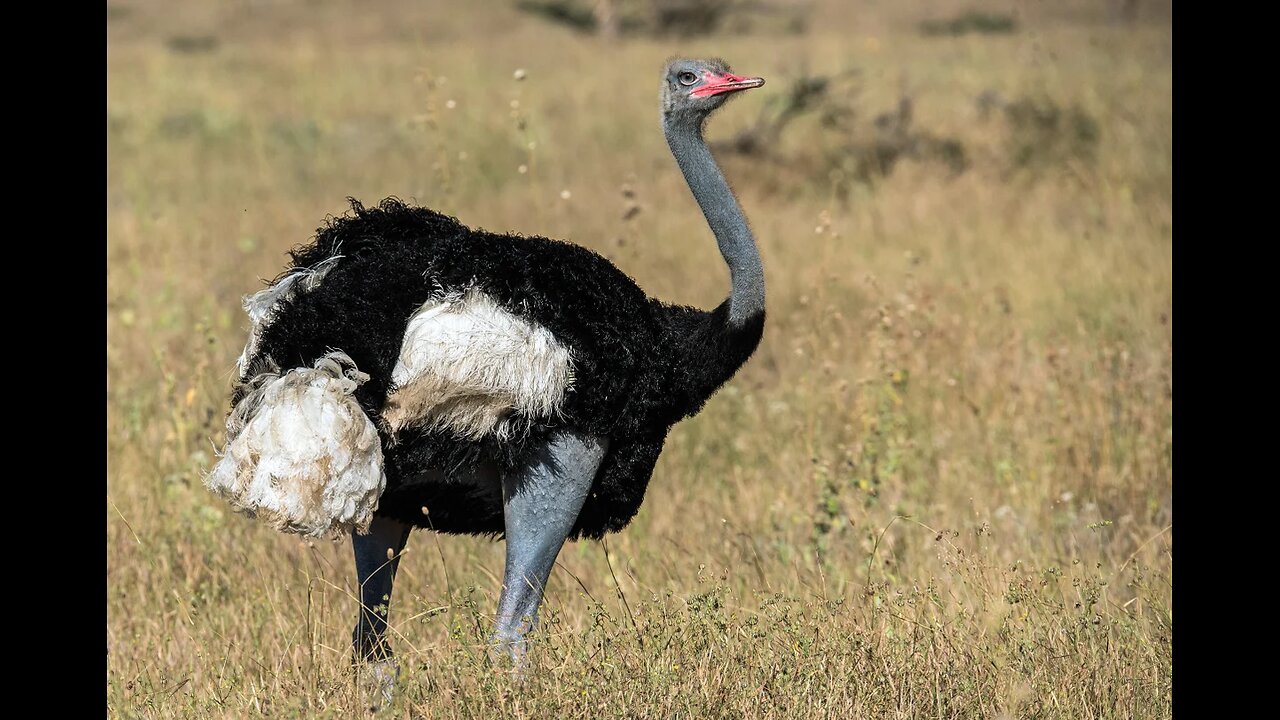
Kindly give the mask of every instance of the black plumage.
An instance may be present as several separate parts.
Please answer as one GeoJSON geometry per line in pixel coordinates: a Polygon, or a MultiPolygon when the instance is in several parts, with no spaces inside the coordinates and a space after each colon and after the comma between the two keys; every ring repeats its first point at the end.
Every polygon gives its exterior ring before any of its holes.
{"type": "Polygon", "coordinates": [[[500,534],[504,531],[501,489],[459,485],[440,476],[483,457],[513,468],[554,429],[563,426],[610,439],[610,448],[570,537],[597,537],[623,528],[637,512],[669,429],[674,423],[699,411],[712,393],[731,378],[757,347],[763,330],[763,310],[737,324],[729,322],[729,300],[710,312],[653,300],[608,260],[582,247],[552,239],[471,230],[453,218],[391,198],[370,209],[351,199],[351,212],[323,224],[312,243],[292,251],[293,269],[312,267],[340,255],[316,288],[296,292],[273,307],[241,385],[265,367],[307,367],[333,349],[344,351],[370,379],[355,392],[358,402],[380,427],[387,481],[377,514],[447,533],[500,534]],[[573,354],[574,380],[557,419],[528,423],[526,431],[506,440],[463,441],[445,431],[404,428],[394,437],[380,420],[409,317],[433,296],[470,287],[481,289],[508,311],[546,328],[573,354]]]}

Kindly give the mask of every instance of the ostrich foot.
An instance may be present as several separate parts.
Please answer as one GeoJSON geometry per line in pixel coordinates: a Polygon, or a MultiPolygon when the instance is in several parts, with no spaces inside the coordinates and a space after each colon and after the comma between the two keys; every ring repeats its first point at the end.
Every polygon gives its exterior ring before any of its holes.
{"type": "Polygon", "coordinates": [[[358,671],[361,675],[360,688],[370,700],[370,711],[376,711],[387,708],[393,701],[400,672],[398,663],[392,658],[382,660],[370,661],[361,665],[358,671]]]}
{"type": "Polygon", "coordinates": [[[518,680],[523,680],[528,664],[527,656],[529,647],[528,640],[522,635],[512,637],[495,634],[490,638],[489,653],[491,663],[496,670],[501,673],[509,673],[518,680]]]}

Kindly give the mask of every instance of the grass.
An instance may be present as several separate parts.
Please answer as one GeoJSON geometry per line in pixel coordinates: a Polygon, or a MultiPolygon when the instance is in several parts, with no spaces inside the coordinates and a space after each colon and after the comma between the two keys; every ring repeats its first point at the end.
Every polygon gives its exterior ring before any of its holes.
{"type": "MultiPolygon", "coordinates": [[[[1130,27],[1107,26],[1102,3],[1074,5],[1068,18],[1038,4],[1020,3],[1014,34],[920,37],[917,22],[970,9],[941,1],[922,9],[817,2],[807,35],[723,34],[679,45],[637,38],[612,47],[522,15],[507,3],[359,5],[333,1],[206,4],[121,0],[109,6],[107,29],[107,708],[109,717],[351,717],[372,700],[347,651],[356,607],[348,546],[299,542],[233,514],[200,485],[213,457],[246,324],[238,305],[348,194],[370,202],[394,193],[482,227],[568,238],[605,254],[659,298],[710,307],[727,291],[727,275],[657,129],[657,70],[671,53],[726,56],[738,70],[773,78],[856,68],[864,82],[857,102],[868,114],[893,108],[903,82],[913,89],[916,126],[964,141],[972,165],[958,177],[910,160],[869,185],[815,175],[805,160],[830,144],[817,122],[787,130],[780,149],[792,165],[726,158],[724,164],[760,239],[769,285],[769,322],[760,352],[702,414],[674,430],[637,520],[606,542],[568,545],[552,578],[529,679],[521,686],[489,665],[483,647],[500,584],[501,543],[415,533],[403,562],[391,619],[403,686],[389,717],[959,717],[1140,718],[1172,715],[1172,20],[1152,16],[1130,27]],[[1057,152],[1033,174],[1011,162],[1009,128],[980,116],[973,99],[985,92],[1046,99],[1096,122],[1096,145],[1087,157],[1057,152]]],[[[709,131],[721,139],[749,126],[778,82],[725,108],[709,131]]]]}

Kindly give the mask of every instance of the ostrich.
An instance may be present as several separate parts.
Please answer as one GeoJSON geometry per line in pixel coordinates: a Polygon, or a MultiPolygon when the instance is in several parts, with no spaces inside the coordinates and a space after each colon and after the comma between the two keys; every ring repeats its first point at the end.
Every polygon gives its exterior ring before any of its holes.
{"type": "Polygon", "coordinates": [[[723,61],[679,59],[669,62],[662,78],[661,119],[667,143],[716,239],[732,280],[730,296],[711,312],[652,299],[607,259],[572,243],[469,229],[451,217],[391,198],[370,209],[351,198],[351,213],[325,221],[311,244],[291,251],[293,266],[244,304],[252,322],[227,420],[227,446],[205,483],[241,511],[265,520],[281,530],[320,538],[351,533],[362,606],[353,635],[353,653],[391,683],[397,670],[384,632],[398,561],[412,528],[505,537],[506,562],[492,639],[495,650],[521,666],[553,563],[567,539],[596,538],[623,528],[637,512],[670,426],[694,414],[747,360],[762,339],[766,291],[760,256],[744,215],[703,139],[704,121],[734,93],[763,85],[763,78],[735,76],[723,61]]]}

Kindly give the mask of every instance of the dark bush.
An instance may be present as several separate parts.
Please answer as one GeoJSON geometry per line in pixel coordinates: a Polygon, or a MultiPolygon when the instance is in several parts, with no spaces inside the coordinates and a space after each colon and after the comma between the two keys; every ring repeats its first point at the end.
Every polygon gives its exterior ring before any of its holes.
{"type": "Polygon", "coordinates": [[[747,31],[759,18],[774,17],[784,32],[801,33],[807,26],[806,20],[807,6],[780,5],[767,2],[739,0],[616,0],[608,5],[597,5],[595,0],[517,0],[516,7],[520,10],[585,33],[691,37],[705,35],[727,29],[739,32],[747,31]],[[610,27],[601,27],[603,20],[610,27]]]}
{"type": "Polygon", "coordinates": [[[184,54],[194,54],[211,52],[217,49],[219,45],[218,37],[211,35],[180,35],[170,37],[166,44],[171,51],[184,54]]]}
{"type": "Polygon", "coordinates": [[[564,25],[581,32],[594,32],[597,28],[597,19],[590,8],[572,0],[521,0],[516,5],[519,10],[539,16],[549,21],[564,25]]]}
{"type": "Polygon", "coordinates": [[[1016,30],[1016,22],[1011,15],[987,13],[979,11],[967,11],[952,18],[926,20],[919,23],[919,29],[922,34],[928,36],[958,36],[971,33],[978,34],[1010,34],[1016,30]]]}
{"type": "Polygon", "coordinates": [[[1096,150],[1100,137],[1100,129],[1098,121],[1078,106],[1063,108],[1047,97],[1023,98],[1004,106],[1004,115],[1008,128],[1008,156],[1015,169],[1041,169],[1074,161],[1092,162],[1095,158],[1096,150]]]}
{"type": "Polygon", "coordinates": [[[789,82],[782,92],[769,100],[756,123],[729,140],[713,143],[713,148],[723,152],[769,160],[821,182],[832,180],[839,188],[848,189],[850,182],[870,182],[890,174],[902,160],[937,163],[953,176],[967,169],[969,161],[964,144],[957,138],[937,136],[914,125],[914,99],[904,92],[893,110],[876,115],[870,122],[861,121],[856,99],[859,90],[851,82],[854,72],[831,76],[803,75],[789,82]],[[783,153],[782,135],[796,120],[807,116],[815,118],[818,133],[803,147],[783,153]]]}

